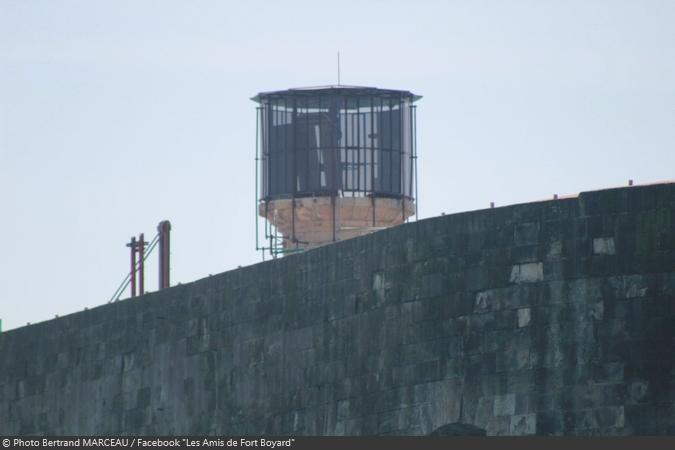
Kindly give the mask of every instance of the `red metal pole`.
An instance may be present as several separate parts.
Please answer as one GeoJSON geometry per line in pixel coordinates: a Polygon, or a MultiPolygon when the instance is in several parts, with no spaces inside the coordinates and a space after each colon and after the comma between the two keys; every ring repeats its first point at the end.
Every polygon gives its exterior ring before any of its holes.
{"type": "Polygon", "coordinates": [[[171,226],[170,221],[166,220],[159,223],[157,228],[159,235],[159,289],[164,289],[170,287],[170,234],[171,226]]]}
{"type": "Polygon", "coordinates": [[[139,237],[138,247],[139,257],[139,295],[144,295],[144,254],[145,248],[144,233],[141,233],[139,237]]]}
{"type": "Polygon", "coordinates": [[[131,297],[136,297],[136,238],[132,237],[129,244],[126,245],[130,248],[131,258],[130,265],[131,263],[130,274],[130,279],[131,297]]]}

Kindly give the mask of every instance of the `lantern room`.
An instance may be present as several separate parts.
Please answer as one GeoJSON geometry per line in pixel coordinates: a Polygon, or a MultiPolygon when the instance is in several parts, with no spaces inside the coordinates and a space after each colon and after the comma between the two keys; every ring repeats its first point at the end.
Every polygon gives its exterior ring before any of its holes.
{"type": "Polygon", "coordinates": [[[415,214],[416,130],[416,112],[414,103],[422,97],[406,91],[340,85],[259,93],[253,99],[257,104],[257,168],[258,214],[268,221],[265,234],[270,244],[267,248],[273,254],[306,249],[357,236],[402,223],[415,214]]]}

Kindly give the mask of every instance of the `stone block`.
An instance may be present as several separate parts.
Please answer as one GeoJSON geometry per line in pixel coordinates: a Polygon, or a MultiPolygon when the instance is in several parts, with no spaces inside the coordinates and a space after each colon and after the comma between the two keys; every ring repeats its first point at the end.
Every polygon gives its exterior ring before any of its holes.
{"type": "Polygon", "coordinates": [[[420,293],[420,298],[436,297],[443,293],[443,278],[442,274],[438,273],[428,274],[423,276],[421,281],[422,285],[420,293]]]}
{"type": "Polygon", "coordinates": [[[625,421],[624,406],[618,406],[614,407],[609,407],[599,408],[595,410],[596,421],[599,427],[615,427],[620,428],[624,426],[625,421]]]}
{"type": "Polygon", "coordinates": [[[521,308],[517,310],[517,317],[518,327],[520,328],[529,326],[531,321],[531,309],[529,308],[521,308]]]}
{"type": "MultiPolygon", "coordinates": [[[[520,393],[516,394],[516,403],[515,414],[520,415],[532,413],[536,412],[537,408],[537,396],[531,391],[527,393],[520,393]]],[[[534,383],[530,384],[532,390],[534,383]]]]}
{"type": "Polygon", "coordinates": [[[490,420],[486,427],[486,432],[488,436],[506,436],[510,435],[510,426],[511,416],[493,416],[490,420]]]}
{"type": "Polygon", "coordinates": [[[349,418],[350,414],[350,401],[349,399],[346,399],[338,401],[337,406],[337,419],[339,420],[343,420],[349,418]]]}
{"type": "Polygon", "coordinates": [[[564,415],[562,411],[558,410],[559,411],[544,411],[537,413],[537,418],[536,423],[537,427],[537,435],[549,436],[552,435],[560,435],[564,434],[564,415]]]}
{"type": "Polygon", "coordinates": [[[645,380],[636,380],[628,384],[628,403],[638,403],[643,402],[646,400],[649,390],[649,382],[645,380]]]}
{"type": "Polygon", "coordinates": [[[534,244],[538,243],[539,235],[539,222],[532,222],[528,223],[519,224],[514,227],[514,237],[513,241],[516,246],[534,244]]]}
{"type": "Polygon", "coordinates": [[[483,291],[477,293],[475,297],[474,308],[474,312],[481,313],[491,309],[490,301],[491,302],[492,291],[483,291]]]}
{"type": "Polygon", "coordinates": [[[465,277],[465,289],[471,291],[479,290],[489,285],[490,273],[487,267],[483,266],[479,266],[477,267],[473,267],[467,268],[464,272],[463,276],[465,277]]]}
{"type": "Polygon", "coordinates": [[[486,436],[486,430],[476,426],[470,424],[460,423],[453,423],[451,424],[447,424],[438,428],[429,434],[429,436],[486,436]]]}
{"type": "Polygon", "coordinates": [[[494,415],[494,397],[481,397],[478,402],[478,405],[476,409],[474,423],[477,426],[485,429],[494,415]]]}
{"type": "Polygon", "coordinates": [[[505,395],[498,395],[494,397],[493,410],[493,415],[498,416],[510,416],[515,414],[516,404],[516,394],[507,394],[505,395]]]}
{"type": "Polygon", "coordinates": [[[516,347],[512,350],[506,349],[505,351],[496,353],[496,369],[498,372],[509,371],[515,371],[525,369],[531,367],[531,361],[530,357],[531,351],[529,346],[523,347],[516,347]]]}
{"type": "Polygon", "coordinates": [[[526,369],[514,370],[502,374],[506,379],[505,390],[518,394],[529,394],[536,390],[537,372],[533,370],[525,368],[526,369]]]}
{"type": "Polygon", "coordinates": [[[598,302],[593,302],[588,305],[589,316],[596,320],[604,320],[604,301],[596,301],[598,302]]]}
{"type": "Polygon", "coordinates": [[[597,383],[622,383],[624,380],[624,362],[609,362],[607,363],[598,363],[592,364],[590,368],[593,380],[597,383]]]}
{"type": "Polygon", "coordinates": [[[385,275],[383,271],[378,271],[373,273],[372,278],[372,288],[375,294],[376,299],[378,303],[383,302],[385,297],[385,275]]]}
{"type": "Polygon", "coordinates": [[[138,390],[136,398],[136,408],[143,409],[150,405],[151,399],[151,387],[145,387],[138,390]]]}
{"type": "Polygon", "coordinates": [[[542,255],[541,246],[537,245],[524,245],[510,248],[509,257],[509,261],[512,263],[521,263],[536,262],[542,260],[542,255]]]}
{"type": "Polygon", "coordinates": [[[546,261],[553,261],[561,258],[563,250],[563,245],[562,241],[557,240],[549,243],[546,254],[546,261]]]}
{"type": "Polygon", "coordinates": [[[447,359],[443,365],[441,374],[443,378],[450,379],[458,378],[462,376],[464,372],[464,367],[460,358],[451,358],[447,359]]]}
{"type": "Polygon", "coordinates": [[[597,255],[615,255],[616,253],[615,242],[613,237],[599,237],[593,239],[593,253],[597,255]]]}
{"type": "Polygon", "coordinates": [[[514,415],[510,417],[510,426],[509,431],[512,436],[534,435],[537,431],[537,414],[526,414],[524,415],[514,415]]]}
{"type": "Polygon", "coordinates": [[[510,282],[515,283],[530,283],[544,281],[543,264],[540,262],[533,262],[531,263],[518,264],[511,267],[510,282]]]}

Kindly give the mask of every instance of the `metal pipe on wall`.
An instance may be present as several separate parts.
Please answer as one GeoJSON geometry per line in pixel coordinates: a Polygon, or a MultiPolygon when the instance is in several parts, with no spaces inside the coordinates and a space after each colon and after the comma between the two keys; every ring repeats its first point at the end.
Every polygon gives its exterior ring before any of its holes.
{"type": "Polygon", "coordinates": [[[139,295],[144,295],[144,270],[145,248],[144,233],[141,233],[139,237],[138,247],[139,259],[138,277],[139,295]]]}
{"type": "Polygon", "coordinates": [[[136,247],[137,243],[135,237],[131,237],[130,241],[127,245],[127,247],[130,247],[130,281],[131,297],[136,297],[136,247]]]}
{"type": "Polygon", "coordinates": [[[159,236],[159,289],[164,289],[170,287],[170,234],[171,226],[170,221],[166,220],[159,223],[157,228],[159,236]]]}

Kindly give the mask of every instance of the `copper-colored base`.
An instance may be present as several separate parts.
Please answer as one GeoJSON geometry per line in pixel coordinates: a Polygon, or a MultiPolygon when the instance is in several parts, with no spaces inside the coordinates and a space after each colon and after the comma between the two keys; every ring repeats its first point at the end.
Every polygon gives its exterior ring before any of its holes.
{"type": "Polygon", "coordinates": [[[336,241],[348,239],[400,224],[414,214],[414,202],[408,199],[404,200],[388,198],[356,197],[334,197],[334,203],[332,197],[312,197],[310,198],[295,198],[295,209],[291,199],[279,199],[259,204],[259,214],[269,220],[283,236],[283,245],[285,249],[294,248],[312,248],[336,241]],[[292,219],[295,212],[295,220],[292,219]]]}

